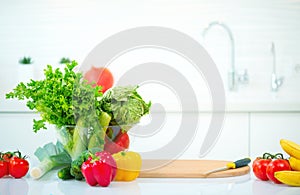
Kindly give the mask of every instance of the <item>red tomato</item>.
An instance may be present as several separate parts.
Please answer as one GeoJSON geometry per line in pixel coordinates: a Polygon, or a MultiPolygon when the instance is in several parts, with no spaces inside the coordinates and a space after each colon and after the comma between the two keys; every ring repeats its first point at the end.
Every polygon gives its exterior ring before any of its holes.
{"type": "Polygon", "coordinates": [[[12,177],[16,178],[20,178],[26,175],[29,169],[29,164],[27,160],[22,158],[20,158],[16,156],[15,156],[10,159],[9,168],[9,172],[12,177]]]}
{"type": "Polygon", "coordinates": [[[9,163],[3,160],[0,160],[0,178],[5,177],[3,176],[8,175],[8,167],[9,163]]]}
{"type": "Polygon", "coordinates": [[[255,175],[255,176],[261,180],[266,181],[270,179],[267,176],[266,171],[268,164],[273,160],[269,159],[256,158],[256,161],[255,159],[252,165],[252,168],[255,175]]]}
{"type": "Polygon", "coordinates": [[[6,175],[9,175],[9,163],[11,156],[12,158],[13,153],[9,152],[5,153],[0,153],[0,178],[1,178],[6,175]]]}
{"type": "Polygon", "coordinates": [[[7,152],[3,154],[2,153],[2,157],[4,161],[9,162],[11,157],[15,154],[11,152],[7,152]]]}
{"type": "Polygon", "coordinates": [[[267,176],[269,179],[275,183],[280,184],[281,182],[276,179],[274,175],[274,173],[278,171],[291,170],[291,168],[288,161],[284,159],[275,159],[277,160],[272,160],[268,165],[266,170],[267,176]]]}
{"type": "Polygon", "coordinates": [[[98,86],[102,86],[102,90],[101,90],[103,93],[108,89],[112,87],[114,81],[112,73],[106,68],[102,67],[97,68],[97,67],[92,66],[92,68],[88,71],[85,73],[84,78],[85,79],[90,83],[95,82],[98,86]]]}

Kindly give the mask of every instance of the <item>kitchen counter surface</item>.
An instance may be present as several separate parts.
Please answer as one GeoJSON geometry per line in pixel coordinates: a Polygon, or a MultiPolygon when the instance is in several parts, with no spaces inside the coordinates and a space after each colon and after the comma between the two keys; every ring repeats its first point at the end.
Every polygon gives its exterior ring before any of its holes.
{"type": "Polygon", "coordinates": [[[128,194],[132,195],[147,194],[178,194],[221,195],[227,194],[228,195],[264,195],[268,194],[277,195],[296,195],[300,194],[300,188],[294,187],[289,187],[285,185],[272,184],[271,182],[267,182],[259,181],[249,174],[243,176],[226,178],[208,179],[153,179],[139,178],[132,182],[112,182],[109,187],[105,188],[99,187],[91,187],[83,181],[74,181],[76,180],[63,181],[56,178],[55,170],[39,180],[33,180],[27,176],[27,177],[20,179],[4,178],[0,179],[0,194],[7,195],[20,195],[18,194],[27,195],[77,195],[103,194],[107,195],[111,194],[116,195],[120,194],[124,195],[128,194]]]}

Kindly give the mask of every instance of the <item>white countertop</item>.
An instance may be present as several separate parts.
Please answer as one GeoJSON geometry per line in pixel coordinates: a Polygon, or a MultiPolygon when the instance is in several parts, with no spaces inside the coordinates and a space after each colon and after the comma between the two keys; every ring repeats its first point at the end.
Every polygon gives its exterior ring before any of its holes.
{"type": "Polygon", "coordinates": [[[152,179],[140,178],[132,182],[112,182],[109,187],[105,188],[96,186],[97,187],[91,187],[83,181],[70,180],[68,181],[62,181],[56,177],[56,172],[53,171],[39,180],[33,180],[27,176],[27,177],[21,179],[5,178],[0,179],[0,194],[9,195],[20,195],[18,194],[29,195],[80,195],[103,194],[107,195],[111,194],[116,195],[120,194],[124,195],[128,194],[132,195],[147,194],[183,194],[216,195],[230,194],[231,195],[265,195],[269,194],[276,195],[296,195],[300,194],[300,188],[287,186],[282,184],[280,185],[269,182],[259,181],[249,174],[237,177],[209,179],[168,179],[166,178],[162,179],[156,178],[152,179]]]}

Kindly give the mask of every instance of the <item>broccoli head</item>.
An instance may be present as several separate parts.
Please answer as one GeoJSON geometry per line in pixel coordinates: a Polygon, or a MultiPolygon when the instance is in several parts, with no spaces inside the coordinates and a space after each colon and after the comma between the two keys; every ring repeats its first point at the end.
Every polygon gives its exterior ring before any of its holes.
{"type": "Polygon", "coordinates": [[[78,158],[73,161],[72,160],[70,172],[72,176],[74,176],[76,180],[82,180],[84,177],[81,172],[81,167],[83,163],[84,162],[88,159],[90,155],[89,151],[84,151],[78,158]]]}

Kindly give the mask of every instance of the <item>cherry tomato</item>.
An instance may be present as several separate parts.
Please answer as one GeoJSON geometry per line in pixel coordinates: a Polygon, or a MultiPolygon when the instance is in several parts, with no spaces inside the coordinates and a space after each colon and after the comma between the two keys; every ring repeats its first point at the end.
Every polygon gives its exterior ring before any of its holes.
{"type": "Polygon", "coordinates": [[[0,178],[5,177],[3,176],[8,175],[8,167],[9,163],[3,160],[0,160],[0,178]]]}
{"type": "Polygon", "coordinates": [[[26,175],[29,169],[29,164],[27,160],[26,159],[15,156],[14,156],[10,159],[9,168],[9,172],[12,177],[16,178],[20,178],[26,175]]]}
{"type": "Polygon", "coordinates": [[[12,158],[13,153],[9,152],[5,152],[7,153],[0,153],[0,178],[1,178],[6,175],[9,175],[9,163],[11,156],[12,158]]]}
{"type": "Polygon", "coordinates": [[[114,81],[112,73],[106,68],[102,67],[97,68],[97,67],[92,66],[92,68],[88,71],[85,73],[84,77],[89,83],[94,82],[99,86],[102,86],[102,88],[101,90],[103,93],[108,89],[112,87],[114,81]]]}
{"type": "Polygon", "coordinates": [[[281,182],[276,179],[274,175],[274,173],[278,171],[291,170],[291,168],[289,164],[288,160],[282,159],[275,159],[277,160],[272,160],[268,165],[266,171],[267,177],[272,181],[275,183],[280,184],[281,182]]]}
{"type": "Polygon", "coordinates": [[[2,154],[2,159],[7,162],[9,162],[11,157],[15,154],[11,152],[7,152],[2,154]]]}
{"type": "Polygon", "coordinates": [[[261,180],[266,181],[270,179],[267,176],[266,171],[268,164],[273,160],[269,159],[263,159],[258,157],[254,161],[252,165],[253,173],[254,171],[255,176],[261,180]]]}

